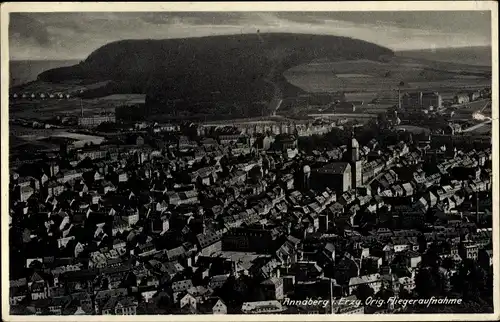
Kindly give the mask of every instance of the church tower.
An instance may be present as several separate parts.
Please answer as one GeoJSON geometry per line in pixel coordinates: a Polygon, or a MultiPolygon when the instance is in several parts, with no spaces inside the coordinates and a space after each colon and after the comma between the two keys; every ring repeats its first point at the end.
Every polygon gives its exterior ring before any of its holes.
{"type": "Polygon", "coordinates": [[[350,161],[353,162],[360,160],[359,159],[359,144],[357,140],[356,140],[353,135],[350,141],[348,147],[350,154],[350,161]]]}
{"type": "Polygon", "coordinates": [[[355,138],[353,133],[350,141],[348,145],[349,162],[351,165],[352,176],[351,174],[352,181],[352,188],[355,189],[362,186],[362,162],[359,156],[359,143],[355,138]]]}

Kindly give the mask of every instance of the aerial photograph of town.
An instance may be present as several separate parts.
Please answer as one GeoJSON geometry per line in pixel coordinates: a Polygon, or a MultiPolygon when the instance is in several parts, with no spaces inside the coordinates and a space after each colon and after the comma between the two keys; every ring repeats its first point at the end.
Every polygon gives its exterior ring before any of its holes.
{"type": "Polygon", "coordinates": [[[492,128],[494,121],[492,93],[492,12],[487,10],[462,11],[295,11],[31,12],[10,12],[8,25],[9,71],[8,106],[8,250],[8,309],[10,316],[272,314],[447,314],[494,313],[492,128]]]}

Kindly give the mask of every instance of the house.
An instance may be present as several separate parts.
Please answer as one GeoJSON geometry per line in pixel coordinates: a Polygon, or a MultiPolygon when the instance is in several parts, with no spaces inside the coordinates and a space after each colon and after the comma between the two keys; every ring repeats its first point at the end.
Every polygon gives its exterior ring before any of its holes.
{"type": "Polygon", "coordinates": [[[229,276],[228,274],[224,274],[222,275],[216,275],[211,277],[209,281],[208,286],[210,289],[215,290],[223,286],[227,280],[229,276]]]}
{"type": "Polygon", "coordinates": [[[42,314],[61,315],[63,311],[70,302],[72,297],[66,296],[56,297],[41,299],[37,300],[32,303],[33,307],[35,307],[35,312],[40,315],[42,314]]]}
{"type": "Polygon", "coordinates": [[[399,283],[400,287],[406,291],[411,294],[413,291],[415,287],[415,280],[413,277],[409,276],[407,277],[403,277],[399,278],[399,283]]]}
{"type": "Polygon", "coordinates": [[[365,285],[369,286],[373,289],[375,293],[379,292],[382,286],[382,280],[381,275],[377,273],[377,274],[364,275],[362,276],[356,277],[352,277],[349,281],[349,294],[353,294],[356,289],[361,285],[365,285]]]}
{"type": "Polygon", "coordinates": [[[123,219],[127,222],[129,226],[132,226],[136,224],[139,220],[139,210],[137,209],[129,209],[125,210],[123,215],[122,218],[123,219]]]}
{"type": "MultiPolygon", "coordinates": [[[[169,219],[167,214],[159,212],[160,211],[150,211],[148,216],[148,220],[150,221],[151,232],[154,233],[158,233],[160,234],[168,231],[170,226],[170,224],[169,219]]],[[[159,203],[156,205],[160,205],[159,203]]]]}
{"type": "Polygon", "coordinates": [[[192,287],[193,287],[193,285],[192,280],[188,279],[190,280],[183,280],[175,282],[172,283],[172,289],[174,297],[174,301],[176,302],[181,300],[178,298],[181,293],[186,291],[192,287]]]}
{"type": "Polygon", "coordinates": [[[403,255],[405,255],[406,265],[407,267],[416,268],[417,268],[422,259],[420,254],[416,252],[411,250],[412,251],[408,251],[403,255]]]}
{"type": "Polygon", "coordinates": [[[118,170],[117,173],[118,178],[118,182],[127,182],[128,180],[128,175],[125,171],[121,170],[118,170]]]}
{"type": "Polygon", "coordinates": [[[30,186],[24,186],[19,188],[20,192],[19,199],[21,202],[25,202],[34,194],[35,190],[30,186]]]}
{"type": "Polygon", "coordinates": [[[17,185],[22,188],[22,187],[26,187],[30,186],[34,189],[36,190],[40,188],[39,185],[38,181],[34,178],[30,176],[26,176],[24,177],[19,177],[17,180],[17,185]]]}
{"type": "Polygon", "coordinates": [[[223,300],[218,297],[209,297],[204,301],[198,304],[197,310],[199,313],[210,314],[227,314],[227,307],[223,300]]]}
{"type": "Polygon", "coordinates": [[[45,173],[41,176],[40,181],[41,185],[43,186],[49,179],[49,178],[45,173]]]}
{"type": "Polygon", "coordinates": [[[13,286],[10,287],[9,292],[9,303],[11,306],[16,305],[22,301],[27,297],[28,293],[28,289],[26,285],[25,286],[11,287],[13,286]]]}
{"type": "Polygon", "coordinates": [[[46,299],[48,296],[48,288],[46,283],[44,282],[35,282],[37,283],[33,283],[30,287],[31,298],[33,301],[41,299],[46,299]]]}
{"type": "Polygon", "coordinates": [[[282,300],[284,296],[283,287],[283,279],[276,277],[272,277],[264,281],[260,285],[263,291],[266,298],[272,300],[282,300]]]}
{"type": "Polygon", "coordinates": [[[225,303],[219,298],[214,299],[216,300],[212,307],[212,314],[227,314],[227,307],[225,303]]]}
{"type": "Polygon", "coordinates": [[[129,222],[121,217],[119,216],[115,216],[112,223],[112,232],[113,236],[116,236],[118,233],[122,233],[130,229],[131,228],[129,222]]]}
{"type": "Polygon", "coordinates": [[[270,301],[265,301],[243,302],[241,309],[242,313],[247,314],[270,314],[283,312],[286,309],[279,300],[272,300],[270,301]]]}
{"type": "Polygon", "coordinates": [[[70,241],[75,239],[75,236],[70,236],[66,237],[60,238],[57,240],[59,249],[64,248],[65,248],[70,241]]]}
{"type": "Polygon", "coordinates": [[[146,303],[149,303],[158,292],[157,291],[155,287],[154,289],[148,290],[142,290],[140,293],[142,297],[146,303]]]}
{"type": "Polygon", "coordinates": [[[145,257],[153,254],[157,251],[155,246],[154,243],[150,242],[148,242],[137,246],[134,252],[134,254],[138,256],[145,257]]]}
{"type": "Polygon", "coordinates": [[[47,192],[49,197],[52,196],[57,196],[61,194],[64,190],[64,185],[56,181],[48,181],[47,184],[47,192]]]}
{"type": "Polygon", "coordinates": [[[189,306],[195,309],[196,309],[198,302],[197,298],[191,294],[190,293],[186,293],[180,300],[180,308],[185,308],[183,307],[189,306]]]}
{"type": "Polygon", "coordinates": [[[209,232],[205,234],[198,234],[196,237],[198,243],[197,244],[198,250],[202,256],[209,256],[217,251],[220,251],[222,248],[222,236],[221,232],[209,232]]]}
{"type": "Polygon", "coordinates": [[[113,249],[119,250],[121,249],[125,249],[126,247],[126,242],[120,239],[116,238],[113,241],[113,249]]]}
{"type": "Polygon", "coordinates": [[[64,183],[81,178],[82,178],[83,173],[79,171],[75,170],[69,170],[69,171],[62,173],[62,177],[60,179],[61,183],[64,183]]]}
{"type": "Polygon", "coordinates": [[[132,297],[111,297],[102,308],[102,315],[136,315],[137,311],[138,302],[132,297]]]}
{"type": "Polygon", "coordinates": [[[477,243],[469,242],[463,242],[459,250],[459,255],[463,258],[471,259],[472,260],[476,261],[478,258],[479,248],[477,243]]]}

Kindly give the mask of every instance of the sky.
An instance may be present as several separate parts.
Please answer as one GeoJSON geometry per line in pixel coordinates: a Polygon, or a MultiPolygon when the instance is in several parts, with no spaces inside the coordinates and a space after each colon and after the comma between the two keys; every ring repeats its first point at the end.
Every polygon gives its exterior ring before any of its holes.
{"type": "Polygon", "coordinates": [[[448,47],[491,46],[491,17],[489,11],[448,11],[342,12],[331,12],[109,12],[39,13],[11,13],[9,27],[9,46],[10,58],[14,60],[27,60],[31,59],[50,60],[83,59],[96,49],[110,42],[125,39],[158,39],[196,37],[214,35],[265,32],[285,32],[319,34],[345,36],[372,42],[396,51],[401,50],[427,49],[448,47]]]}

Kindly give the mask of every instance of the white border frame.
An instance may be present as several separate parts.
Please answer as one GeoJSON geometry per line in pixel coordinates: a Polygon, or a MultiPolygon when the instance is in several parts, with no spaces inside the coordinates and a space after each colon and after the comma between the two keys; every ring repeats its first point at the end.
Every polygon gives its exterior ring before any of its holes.
{"type": "Polygon", "coordinates": [[[500,223],[498,216],[498,172],[499,162],[498,137],[499,133],[498,114],[498,3],[494,1],[413,1],[349,2],[344,2],[190,2],[172,3],[160,2],[156,3],[122,2],[110,3],[103,2],[81,3],[72,2],[60,3],[2,3],[1,8],[1,97],[1,201],[2,289],[2,320],[7,321],[153,321],[297,321],[379,321],[431,321],[500,320],[499,275],[499,236],[498,232],[500,223]],[[333,11],[464,11],[482,10],[491,11],[492,61],[492,117],[493,207],[493,246],[494,256],[493,260],[494,282],[494,314],[410,314],[356,315],[237,315],[215,316],[209,315],[109,316],[13,316],[9,314],[9,295],[8,217],[9,209],[8,202],[9,154],[8,105],[9,61],[8,30],[10,12],[121,12],[134,11],[138,12],[165,11],[180,12],[201,11],[333,11]]]}

